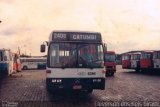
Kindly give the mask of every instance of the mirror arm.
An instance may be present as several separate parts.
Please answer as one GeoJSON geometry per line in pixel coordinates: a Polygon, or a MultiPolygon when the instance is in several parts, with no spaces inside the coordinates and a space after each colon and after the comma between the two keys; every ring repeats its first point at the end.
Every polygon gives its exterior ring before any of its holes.
{"type": "Polygon", "coordinates": [[[46,42],[47,47],[49,43],[48,42],[48,41],[44,41],[43,43],[44,45],[46,42]]]}

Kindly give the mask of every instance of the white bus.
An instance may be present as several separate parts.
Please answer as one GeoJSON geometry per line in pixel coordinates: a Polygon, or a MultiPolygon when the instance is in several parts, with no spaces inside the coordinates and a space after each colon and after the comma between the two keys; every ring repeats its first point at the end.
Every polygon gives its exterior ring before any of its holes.
{"type": "MultiPolygon", "coordinates": [[[[104,52],[103,54],[104,47],[102,43],[101,34],[97,32],[83,32],[63,31],[53,31],[50,36],[49,41],[48,43],[47,41],[48,49],[47,60],[46,81],[46,86],[48,91],[57,91],[61,90],[72,91],[74,90],[79,91],[84,91],[88,93],[90,93],[95,89],[99,89],[104,90],[105,88],[105,77],[104,56],[104,52]]],[[[45,46],[43,43],[41,46],[41,52],[45,52],[45,46]]]]}
{"type": "Polygon", "coordinates": [[[38,57],[40,58],[34,57],[22,57],[20,58],[21,62],[21,66],[23,70],[34,69],[45,69],[46,67],[46,58],[38,57]]]}
{"type": "Polygon", "coordinates": [[[158,51],[154,51],[153,54],[153,64],[154,70],[159,71],[160,71],[160,50],[158,51]]]}
{"type": "Polygon", "coordinates": [[[3,75],[9,75],[13,73],[14,72],[13,69],[13,59],[12,52],[8,49],[0,49],[0,73],[1,77],[3,75]]]}

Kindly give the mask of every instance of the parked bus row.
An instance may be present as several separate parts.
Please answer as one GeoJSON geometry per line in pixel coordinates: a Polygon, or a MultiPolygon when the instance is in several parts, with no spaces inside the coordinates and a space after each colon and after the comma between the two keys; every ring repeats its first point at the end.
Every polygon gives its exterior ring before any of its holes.
{"type": "Polygon", "coordinates": [[[136,52],[129,52],[122,55],[122,68],[125,69],[134,69],[137,71],[135,72],[144,71],[160,71],[160,51],[138,51],[136,52]]]}
{"type": "Polygon", "coordinates": [[[11,74],[22,71],[22,70],[35,69],[45,69],[46,67],[46,58],[42,57],[20,57],[20,55],[16,53],[13,53],[11,50],[7,49],[0,49],[0,77],[3,76],[11,75],[11,74]]]}

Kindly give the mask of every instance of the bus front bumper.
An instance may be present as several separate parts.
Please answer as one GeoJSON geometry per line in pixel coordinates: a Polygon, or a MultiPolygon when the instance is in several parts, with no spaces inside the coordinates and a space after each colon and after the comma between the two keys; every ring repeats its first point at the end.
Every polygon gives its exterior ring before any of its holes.
{"type": "Polygon", "coordinates": [[[105,78],[46,78],[46,83],[47,87],[53,90],[84,90],[95,89],[99,89],[104,90],[105,88],[105,78]]]}

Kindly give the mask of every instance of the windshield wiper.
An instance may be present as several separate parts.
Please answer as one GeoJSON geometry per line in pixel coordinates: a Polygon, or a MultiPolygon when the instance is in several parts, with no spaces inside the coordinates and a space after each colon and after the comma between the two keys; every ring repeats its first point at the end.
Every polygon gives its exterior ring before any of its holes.
{"type": "Polygon", "coordinates": [[[95,69],[94,68],[92,64],[87,64],[87,67],[91,69],[95,69]]]}

